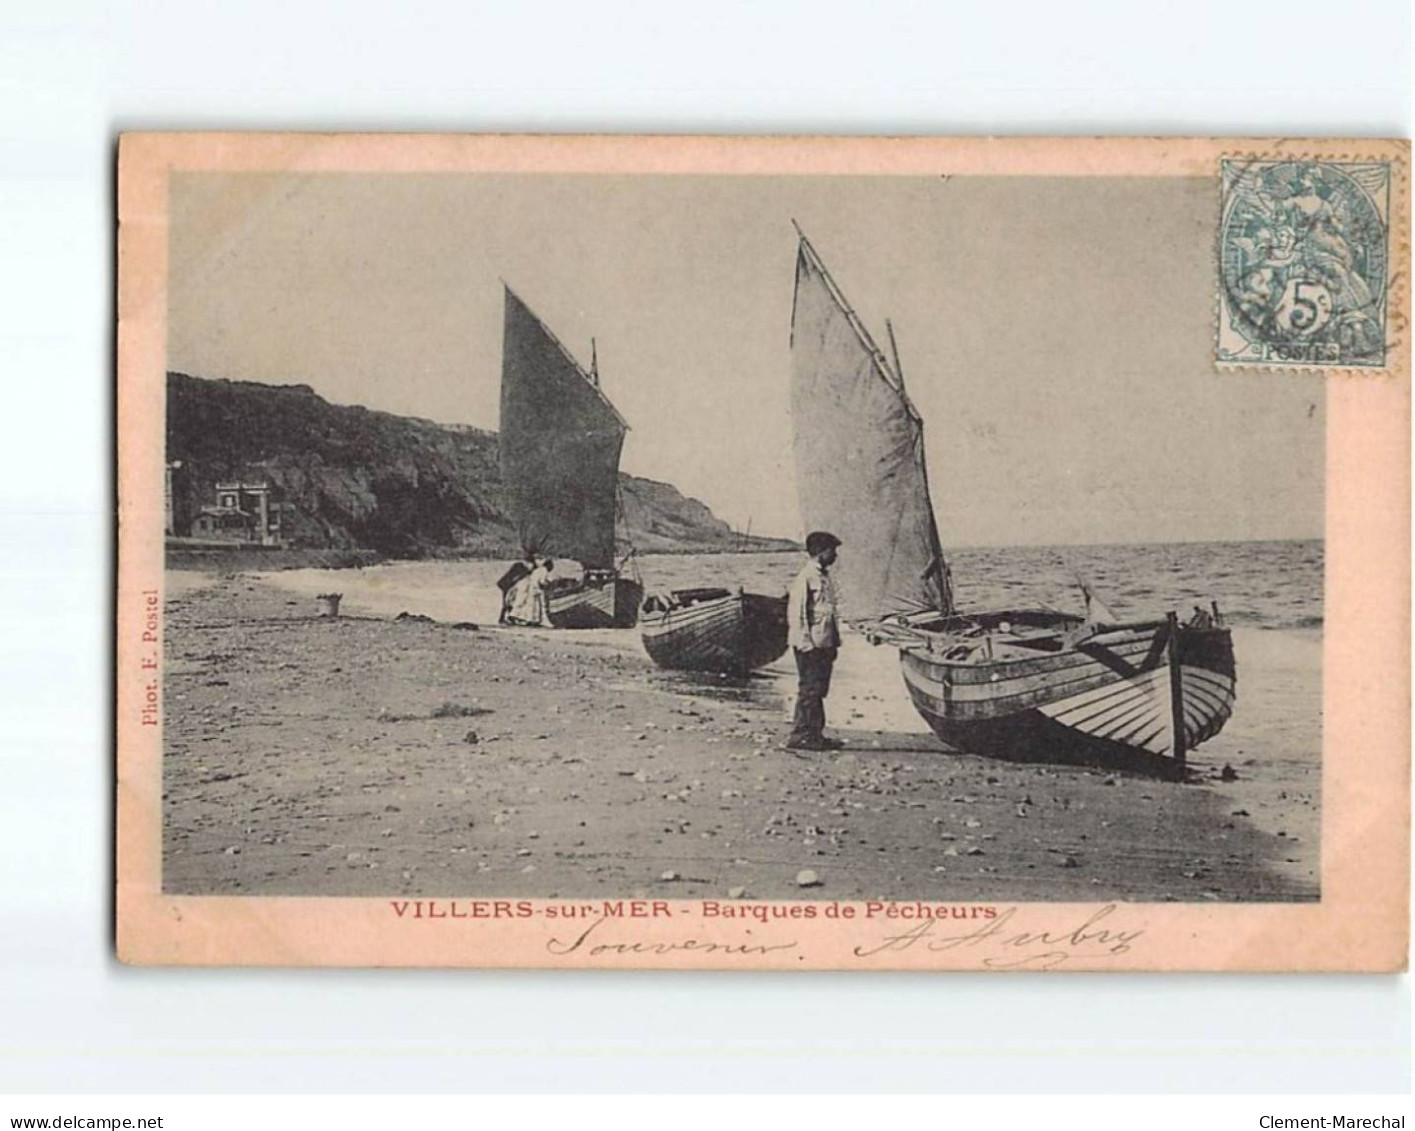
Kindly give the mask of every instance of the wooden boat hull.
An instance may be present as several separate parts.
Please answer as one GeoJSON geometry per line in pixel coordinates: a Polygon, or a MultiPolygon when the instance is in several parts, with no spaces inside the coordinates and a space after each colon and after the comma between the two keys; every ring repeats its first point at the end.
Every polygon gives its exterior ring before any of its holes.
{"type": "Polygon", "coordinates": [[[547,596],[550,623],[554,627],[568,629],[608,628],[631,628],[636,623],[639,604],[643,597],[643,585],[628,578],[612,577],[581,582],[573,586],[551,591],[547,596]]]}
{"type": "Polygon", "coordinates": [[[1231,715],[1236,694],[1236,674],[1230,633],[1226,628],[1160,622],[1099,633],[1077,644],[1022,658],[1012,648],[1004,659],[958,654],[960,637],[943,633],[927,647],[901,649],[902,676],[916,708],[945,744],[960,750],[1022,760],[1047,760],[1118,765],[1160,771],[1179,769],[1188,750],[1217,735],[1231,715]]]}
{"type": "Polygon", "coordinates": [[[680,590],[672,594],[667,605],[659,598],[652,598],[639,618],[645,650],[659,667],[682,670],[715,672],[743,676],[778,659],[787,649],[786,598],[722,590],[680,590]]]}

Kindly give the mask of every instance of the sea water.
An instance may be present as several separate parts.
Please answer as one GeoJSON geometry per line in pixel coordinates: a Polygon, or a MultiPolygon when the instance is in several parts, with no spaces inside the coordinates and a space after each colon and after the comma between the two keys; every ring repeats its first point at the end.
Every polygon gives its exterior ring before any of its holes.
{"type": "MultiPolygon", "coordinates": [[[[964,612],[1038,608],[1082,614],[1085,606],[1077,578],[1086,577],[1096,596],[1121,620],[1157,619],[1174,610],[1183,618],[1215,601],[1234,635],[1239,691],[1235,715],[1222,734],[1201,750],[1212,759],[1250,754],[1307,761],[1321,757],[1321,632],[1323,621],[1323,542],[1315,540],[1054,547],[963,548],[948,552],[957,608],[964,612]]],[[[389,617],[405,612],[448,622],[496,623],[501,595],[494,584],[509,563],[487,561],[398,562],[341,570],[291,570],[263,575],[266,580],[311,599],[320,592],[342,592],[345,613],[389,617]]],[[[927,729],[907,698],[894,650],[848,638],[839,660],[829,704],[833,726],[849,731],[923,733],[927,729]]],[[[766,594],[783,594],[805,559],[800,553],[648,555],[630,562],[648,592],[703,586],[739,587],[766,594]]],[[[736,681],[668,672],[651,674],[665,689],[686,695],[748,698],[789,710],[795,674],[789,654],[752,680],[736,681]]],[[[636,630],[575,631],[576,640],[643,655],[636,630]]]]}
{"type": "MultiPolygon", "coordinates": [[[[961,612],[1035,608],[1081,613],[1085,610],[1077,577],[1087,578],[1097,596],[1122,620],[1153,619],[1175,610],[1183,617],[1215,600],[1229,625],[1272,630],[1320,630],[1323,620],[1323,542],[1285,541],[1053,547],[964,548],[948,552],[956,604],[961,612]]],[[[404,611],[450,621],[495,622],[500,598],[494,583],[509,563],[487,561],[396,562],[344,570],[292,570],[264,575],[267,579],[299,592],[343,591],[347,610],[385,616],[404,611]]],[[[784,593],[805,559],[798,553],[648,555],[631,560],[626,572],[639,575],[648,592],[703,586],[741,587],[760,593],[784,593]]]]}

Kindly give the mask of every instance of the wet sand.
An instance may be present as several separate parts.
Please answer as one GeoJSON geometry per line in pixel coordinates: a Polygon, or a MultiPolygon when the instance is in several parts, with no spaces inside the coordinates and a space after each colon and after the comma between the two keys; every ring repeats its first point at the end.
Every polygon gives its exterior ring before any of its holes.
{"type": "Polygon", "coordinates": [[[321,619],[301,580],[170,572],[167,587],[164,764],[164,888],[179,893],[576,897],[921,899],[931,901],[1298,900],[1318,897],[1320,760],[1287,755],[1287,747],[1320,738],[1294,729],[1282,704],[1307,702],[1321,651],[1277,640],[1240,642],[1240,709],[1226,733],[1191,756],[1195,781],[1182,784],[1086,768],[1010,763],[945,752],[908,707],[891,652],[848,640],[828,704],[833,732],[849,743],[843,752],[802,757],[781,750],[790,680],[785,664],[748,683],[659,672],[643,654],[635,632],[557,632],[393,619],[388,610],[347,601],[340,619],[321,619]],[[809,868],[820,884],[802,888],[797,876],[809,868]],[[1239,778],[1219,779],[1227,761],[1239,778]]]}

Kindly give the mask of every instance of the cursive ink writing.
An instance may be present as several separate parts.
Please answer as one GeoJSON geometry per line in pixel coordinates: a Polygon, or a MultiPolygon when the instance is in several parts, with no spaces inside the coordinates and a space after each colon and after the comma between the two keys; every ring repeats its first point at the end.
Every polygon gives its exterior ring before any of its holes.
{"type": "Polygon", "coordinates": [[[980,954],[982,967],[993,969],[1053,969],[1074,958],[1107,959],[1129,953],[1144,929],[1120,929],[1113,923],[1105,927],[1097,926],[1117,912],[1116,904],[1108,904],[1094,911],[1080,925],[1068,929],[1018,931],[1012,921],[1018,908],[1008,908],[997,917],[963,933],[943,934],[938,927],[939,920],[924,920],[904,931],[886,937],[879,944],[854,947],[855,957],[867,958],[886,953],[898,953],[919,945],[932,952],[968,951],[980,954]]]}
{"type": "Polygon", "coordinates": [[[598,918],[578,936],[568,943],[553,936],[546,944],[546,949],[553,955],[562,956],[581,951],[590,956],[610,955],[663,954],[674,952],[688,952],[743,956],[758,955],[794,949],[798,944],[795,940],[777,944],[717,943],[694,939],[646,942],[588,941],[604,922],[605,918],[598,918]]]}

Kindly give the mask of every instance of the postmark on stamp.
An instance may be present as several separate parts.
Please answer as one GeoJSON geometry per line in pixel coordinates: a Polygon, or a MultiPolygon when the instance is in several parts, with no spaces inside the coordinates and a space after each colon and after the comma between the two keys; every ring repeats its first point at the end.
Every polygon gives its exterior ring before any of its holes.
{"type": "Polygon", "coordinates": [[[1287,367],[1380,369],[1386,365],[1391,167],[1390,162],[1354,162],[1285,157],[1274,159],[1222,159],[1221,164],[1222,213],[1219,236],[1219,314],[1215,361],[1228,365],[1255,364],[1287,367]]]}

